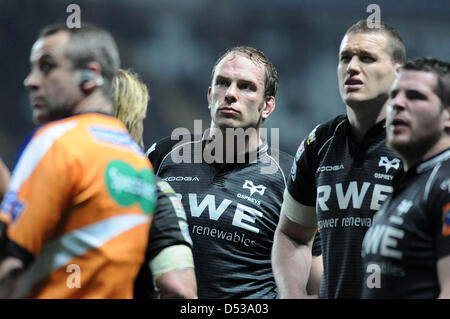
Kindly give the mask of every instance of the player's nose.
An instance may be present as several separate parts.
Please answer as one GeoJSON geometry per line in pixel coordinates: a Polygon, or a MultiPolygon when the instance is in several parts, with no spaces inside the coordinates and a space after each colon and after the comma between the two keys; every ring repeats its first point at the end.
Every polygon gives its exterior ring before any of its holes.
{"type": "Polygon", "coordinates": [[[40,79],[36,72],[31,71],[24,80],[24,84],[25,88],[31,91],[37,90],[39,87],[40,83],[40,79]]]}

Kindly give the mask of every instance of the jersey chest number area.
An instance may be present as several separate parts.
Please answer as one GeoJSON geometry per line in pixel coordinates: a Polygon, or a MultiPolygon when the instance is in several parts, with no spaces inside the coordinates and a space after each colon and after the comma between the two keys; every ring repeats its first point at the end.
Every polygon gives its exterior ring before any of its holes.
{"type": "Polygon", "coordinates": [[[364,203],[368,201],[368,208],[376,212],[387,197],[393,190],[392,186],[365,182],[351,181],[347,183],[338,183],[330,185],[322,185],[318,186],[317,191],[316,205],[318,210],[325,212],[333,210],[361,209],[364,203]]]}
{"type": "Polygon", "coordinates": [[[228,221],[231,225],[258,234],[260,230],[257,226],[256,223],[257,218],[263,216],[262,212],[241,203],[235,202],[229,199],[225,198],[220,202],[220,200],[216,200],[216,196],[211,194],[206,194],[205,196],[201,196],[195,193],[187,193],[187,198],[183,198],[183,204],[187,202],[192,220],[203,217],[203,218],[207,218],[211,221],[219,221],[224,222],[228,221]]]}

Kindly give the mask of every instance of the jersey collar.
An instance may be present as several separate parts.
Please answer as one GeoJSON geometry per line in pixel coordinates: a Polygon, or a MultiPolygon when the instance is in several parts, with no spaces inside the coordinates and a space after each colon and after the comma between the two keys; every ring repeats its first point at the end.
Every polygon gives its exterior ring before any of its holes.
{"type": "Polygon", "coordinates": [[[450,148],[447,148],[447,149],[436,155],[425,161],[421,163],[416,166],[415,171],[416,171],[418,175],[425,171],[433,168],[438,164],[449,159],[450,159],[450,148]]]}
{"type": "Polygon", "coordinates": [[[400,173],[395,177],[393,182],[394,188],[394,195],[410,185],[412,179],[426,171],[433,169],[437,165],[442,162],[450,159],[450,147],[442,152],[425,161],[422,162],[413,167],[406,172],[400,173]]]}
{"type": "Polygon", "coordinates": [[[377,123],[368,130],[364,136],[361,144],[357,143],[353,136],[349,119],[346,116],[345,125],[345,134],[347,138],[350,154],[357,159],[366,157],[365,155],[372,145],[386,138],[386,123],[385,119],[384,119],[377,123]]]}
{"type": "MultiPolygon", "coordinates": [[[[267,141],[263,139],[263,143],[255,150],[248,152],[243,155],[239,156],[234,156],[232,162],[225,162],[225,158],[223,163],[212,161],[211,165],[224,169],[233,169],[233,168],[257,162],[260,157],[268,153],[269,145],[268,147],[267,141]]],[[[212,140],[207,137],[205,132],[201,138],[202,142],[202,151],[204,151],[206,144],[212,140]]],[[[205,154],[202,155],[205,157],[205,154]]]]}

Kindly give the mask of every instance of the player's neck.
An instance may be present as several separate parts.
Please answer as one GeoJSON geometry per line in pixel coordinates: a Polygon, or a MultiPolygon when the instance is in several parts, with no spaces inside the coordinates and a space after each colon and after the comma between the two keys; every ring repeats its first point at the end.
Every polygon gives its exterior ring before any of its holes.
{"type": "Polygon", "coordinates": [[[113,114],[113,106],[111,102],[106,99],[102,92],[97,90],[84,98],[73,108],[72,113],[75,114],[80,113],[95,112],[99,112],[109,114],[113,114]]]}
{"type": "Polygon", "coordinates": [[[255,152],[264,142],[261,137],[259,128],[250,128],[246,129],[234,128],[219,128],[212,124],[209,130],[208,137],[208,141],[210,142],[214,141],[216,148],[219,141],[222,144],[223,154],[231,157],[231,155],[237,156],[246,153],[255,152]]]}
{"type": "Polygon", "coordinates": [[[381,121],[385,119],[385,110],[386,106],[384,105],[380,107],[373,107],[369,106],[365,107],[353,108],[347,105],[347,116],[349,120],[353,137],[358,143],[361,143],[366,133],[375,125],[381,121]]]}

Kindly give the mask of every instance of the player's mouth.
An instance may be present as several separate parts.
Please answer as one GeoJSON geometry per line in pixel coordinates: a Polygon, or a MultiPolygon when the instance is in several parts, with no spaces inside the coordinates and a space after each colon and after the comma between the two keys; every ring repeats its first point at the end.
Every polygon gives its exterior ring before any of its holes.
{"type": "Polygon", "coordinates": [[[219,107],[219,112],[226,114],[232,115],[236,115],[240,114],[240,112],[234,108],[230,107],[221,107],[220,109],[219,107]]]}
{"type": "Polygon", "coordinates": [[[405,119],[401,117],[396,117],[391,121],[389,126],[394,134],[396,134],[400,133],[409,128],[410,125],[408,121],[405,119]]]}
{"type": "Polygon", "coordinates": [[[363,85],[363,83],[361,79],[355,76],[349,78],[344,82],[345,88],[346,86],[347,91],[354,91],[360,89],[363,85]]]}
{"type": "Polygon", "coordinates": [[[34,96],[30,97],[30,103],[33,108],[40,108],[42,107],[44,103],[44,99],[42,97],[38,96],[34,96]]]}

